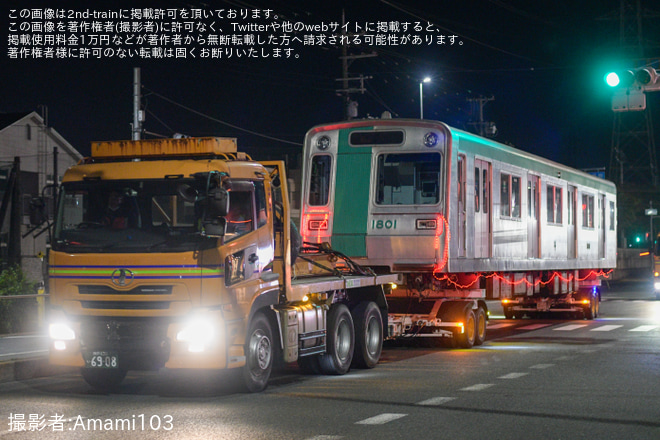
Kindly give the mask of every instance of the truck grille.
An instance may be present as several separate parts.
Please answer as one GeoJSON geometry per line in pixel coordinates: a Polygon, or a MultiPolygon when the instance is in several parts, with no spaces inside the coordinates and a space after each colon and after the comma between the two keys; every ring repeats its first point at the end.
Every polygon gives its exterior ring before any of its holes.
{"type": "Polygon", "coordinates": [[[170,301],[81,301],[81,304],[84,309],[95,309],[118,310],[168,310],[170,306],[170,301]]]}
{"type": "Polygon", "coordinates": [[[78,292],[81,294],[106,295],[172,295],[173,286],[169,285],[141,285],[129,290],[117,290],[109,286],[103,285],[78,285],[78,292]]]}

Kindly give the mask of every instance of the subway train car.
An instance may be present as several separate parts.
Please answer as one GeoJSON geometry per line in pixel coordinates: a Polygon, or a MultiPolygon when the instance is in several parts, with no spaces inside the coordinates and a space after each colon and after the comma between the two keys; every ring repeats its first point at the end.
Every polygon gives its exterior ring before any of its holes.
{"type": "Polygon", "coordinates": [[[390,337],[453,336],[463,347],[484,342],[487,314],[485,299],[501,299],[507,319],[555,311],[579,314],[589,319],[598,315],[600,279],[616,266],[616,188],[613,183],[518,149],[431,120],[391,119],[370,119],[349,121],[317,126],[307,132],[304,145],[300,231],[305,243],[326,243],[374,272],[400,273],[400,282],[388,296],[390,337]]]}

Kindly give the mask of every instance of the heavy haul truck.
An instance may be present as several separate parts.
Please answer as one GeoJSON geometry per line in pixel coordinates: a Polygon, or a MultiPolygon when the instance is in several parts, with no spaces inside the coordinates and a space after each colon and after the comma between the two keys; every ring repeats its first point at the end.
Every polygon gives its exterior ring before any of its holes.
{"type": "Polygon", "coordinates": [[[291,222],[284,162],[256,162],[237,150],[235,138],[185,138],[181,139],[93,142],[91,156],[66,171],[62,183],[48,260],[50,364],[80,367],[83,378],[94,387],[108,391],[119,385],[129,370],[184,369],[222,370],[240,368],[246,389],[255,393],[265,389],[275,361],[298,362],[304,370],[330,374],[344,374],[353,366],[372,368],[378,363],[387,326],[386,292],[398,278],[395,274],[378,275],[325,248],[299,258],[300,238],[291,222]]]}

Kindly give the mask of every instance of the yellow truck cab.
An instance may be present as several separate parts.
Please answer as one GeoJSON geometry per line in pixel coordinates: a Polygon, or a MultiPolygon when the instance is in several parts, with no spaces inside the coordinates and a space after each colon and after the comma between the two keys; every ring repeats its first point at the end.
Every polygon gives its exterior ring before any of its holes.
{"type": "MultiPolygon", "coordinates": [[[[383,286],[396,278],[337,272],[332,266],[321,274],[308,262],[293,266],[300,243],[291,232],[283,162],[259,163],[238,152],[234,138],[188,138],[92,143],[92,157],[69,169],[63,177],[48,263],[50,303],[49,315],[50,363],[80,367],[84,379],[94,387],[108,390],[120,384],[128,370],[241,368],[248,391],[264,390],[275,358],[334,374],[344,374],[354,362],[373,368],[380,354],[387,315],[383,286]]],[[[318,258],[330,265],[327,255],[318,258]]]]}

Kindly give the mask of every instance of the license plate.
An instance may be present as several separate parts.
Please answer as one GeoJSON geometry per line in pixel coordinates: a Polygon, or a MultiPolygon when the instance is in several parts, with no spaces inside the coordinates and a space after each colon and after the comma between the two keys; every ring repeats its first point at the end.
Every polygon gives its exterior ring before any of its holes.
{"type": "Polygon", "coordinates": [[[89,352],[85,358],[86,367],[91,368],[98,368],[109,369],[118,368],[119,364],[118,355],[114,353],[102,351],[89,352]]]}

